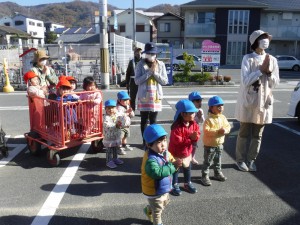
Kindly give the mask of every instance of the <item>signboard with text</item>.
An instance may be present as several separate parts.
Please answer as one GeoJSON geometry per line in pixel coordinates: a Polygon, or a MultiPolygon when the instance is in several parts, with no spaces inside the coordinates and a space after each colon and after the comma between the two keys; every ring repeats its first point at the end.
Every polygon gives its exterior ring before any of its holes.
{"type": "Polygon", "coordinates": [[[220,63],[220,58],[221,48],[220,44],[212,42],[211,40],[204,40],[202,43],[202,51],[201,53],[202,67],[204,70],[205,71],[216,71],[218,67],[219,69],[220,63]]]}

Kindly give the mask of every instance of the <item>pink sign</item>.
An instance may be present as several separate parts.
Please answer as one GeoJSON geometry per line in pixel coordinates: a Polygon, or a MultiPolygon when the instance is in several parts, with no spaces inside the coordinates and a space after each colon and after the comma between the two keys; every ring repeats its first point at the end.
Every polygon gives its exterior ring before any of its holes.
{"type": "Polygon", "coordinates": [[[202,52],[215,52],[219,53],[221,52],[221,48],[220,44],[212,42],[211,40],[204,40],[202,43],[202,52]]]}

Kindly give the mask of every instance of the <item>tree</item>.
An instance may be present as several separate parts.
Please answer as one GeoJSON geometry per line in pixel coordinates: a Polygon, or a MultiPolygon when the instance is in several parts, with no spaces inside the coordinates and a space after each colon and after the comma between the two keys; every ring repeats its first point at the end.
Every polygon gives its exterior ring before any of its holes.
{"type": "Polygon", "coordinates": [[[57,34],[52,31],[48,32],[45,34],[45,43],[48,44],[53,44],[54,42],[57,38],[57,34]]]}
{"type": "Polygon", "coordinates": [[[195,67],[196,65],[194,61],[194,59],[192,55],[188,55],[187,51],[186,53],[185,51],[183,54],[183,59],[185,60],[185,64],[180,64],[180,68],[183,69],[183,74],[187,76],[189,76],[191,73],[191,69],[195,67]]]}

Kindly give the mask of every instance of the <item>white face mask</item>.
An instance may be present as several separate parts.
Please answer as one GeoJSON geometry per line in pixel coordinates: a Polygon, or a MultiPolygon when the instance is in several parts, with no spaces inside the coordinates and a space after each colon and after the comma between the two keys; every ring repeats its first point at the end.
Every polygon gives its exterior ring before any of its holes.
{"type": "Polygon", "coordinates": [[[45,66],[47,64],[47,60],[42,60],[41,62],[40,60],[40,65],[43,66],[45,66]]]}
{"type": "Polygon", "coordinates": [[[263,49],[267,49],[269,46],[269,39],[268,38],[264,38],[266,39],[259,40],[259,48],[263,49]]]}
{"type": "Polygon", "coordinates": [[[154,62],[156,58],[156,55],[146,54],[145,55],[145,59],[146,59],[150,62],[154,62]]]}

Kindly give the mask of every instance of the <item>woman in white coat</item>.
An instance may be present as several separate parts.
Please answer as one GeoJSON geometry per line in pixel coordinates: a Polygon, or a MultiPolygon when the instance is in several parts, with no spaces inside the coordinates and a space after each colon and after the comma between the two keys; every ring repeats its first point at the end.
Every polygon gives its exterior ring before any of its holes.
{"type": "Polygon", "coordinates": [[[267,33],[261,30],[256,30],[251,34],[249,39],[253,52],[244,56],[242,61],[241,72],[241,81],[239,93],[235,111],[235,117],[240,123],[240,127],[237,139],[236,148],[236,162],[239,170],[244,171],[257,171],[255,161],[260,150],[262,136],[265,124],[269,124],[272,122],[273,108],[273,100],[272,90],[279,82],[279,71],[276,58],[266,53],[265,51],[269,46],[271,36],[267,33]],[[250,140],[250,144],[248,147],[248,137],[250,140]]]}

